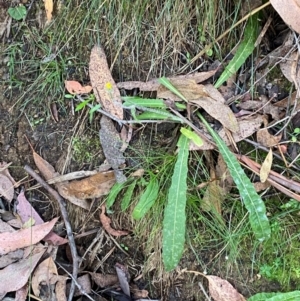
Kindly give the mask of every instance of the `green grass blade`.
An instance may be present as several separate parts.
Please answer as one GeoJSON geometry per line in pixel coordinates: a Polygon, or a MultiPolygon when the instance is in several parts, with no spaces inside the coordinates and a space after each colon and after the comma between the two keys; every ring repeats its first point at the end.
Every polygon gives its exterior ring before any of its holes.
{"type": "Polygon", "coordinates": [[[142,195],[138,203],[135,207],[133,211],[132,215],[134,219],[141,219],[149,210],[153,205],[155,201],[157,198],[159,190],[159,185],[157,179],[154,177],[152,177],[146,189],[142,195]]]}
{"type": "Polygon", "coordinates": [[[178,144],[179,150],[176,163],[175,165],[170,188],[168,194],[168,198],[166,207],[164,210],[163,231],[163,262],[167,271],[174,269],[177,265],[182,255],[184,247],[185,239],[186,217],[186,211],[185,213],[186,205],[187,182],[188,164],[188,158],[189,152],[188,148],[189,144],[189,139],[183,135],[181,135],[178,144]]]}
{"type": "Polygon", "coordinates": [[[198,115],[202,122],[203,122],[214,139],[222,156],[227,165],[231,175],[239,191],[245,206],[249,213],[249,220],[253,231],[256,237],[260,242],[270,237],[270,233],[271,233],[269,221],[266,215],[266,209],[264,203],[260,197],[255,190],[254,186],[244,172],[235,156],[233,155],[224,142],[214,130],[210,126],[202,116],[203,115],[199,114],[198,115]]]}
{"type": "Polygon", "coordinates": [[[257,15],[254,15],[249,18],[245,28],[245,32],[243,40],[239,46],[233,58],[225,69],[216,83],[214,88],[219,88],[227,79],[237,72],[237,71],[252,53],[255,47],[255,43],[258,36],[258,27],[259,23],[257,15]]]}
{"type": "Polygon", "coordinates": [[[127,97],[122,97],[124,107],[137,106],[137,107],[139,106],[151,108],[167,108],[167,107],[162,99],[153,99],[145,98],[134,96],[125,96],[127,97]]]}
{"type": "Polygon", "coordinates": [[[296,301],[300,300],[300,291],[292,291],[294,292],[280,293],[259,293],[249,298],[248,301],[296,301]]]}
{"type": "Polygon", "coordinates": [[[179,122],[182,122],[182,120],[178,117],[172,114],[165,110],[153,109],[148,109],[152,111],[146,111],[138,115],[136,115],[136,120],[171,120],[179,122]]]}
{"type": "Polygon", "coordinates": [[[106,201],[106,208],[109,209],[114,203],[119,193],[124,187],[126,182],[124,183],[115,183],[113,187],[111,188],[110,192],[106,201]]]}
{"type": "Polygon", "coordinates": [[[273,293],[258,293],[249,298],[248,301],[262,301],[269,300],[269,298],[273,297],[279,294],[277,293],[271,292],[273,293]]]}
{"type": "Polygon", "coordinates": [[[163,77],[162,77],[158,79],[159,83],[166,87],[168,89],[173,93],[185,101],[188,102],[188,100],[177,90],[167,78],[163,77]]]}
{"type": "Polygon", "coordinates": [[[132,199],[132,195],[135,187],[137,183],[137,180],[134,180],[129,186],[123,196],[121,203],[121,210],[124,211],[128,208],[132,199]]]}

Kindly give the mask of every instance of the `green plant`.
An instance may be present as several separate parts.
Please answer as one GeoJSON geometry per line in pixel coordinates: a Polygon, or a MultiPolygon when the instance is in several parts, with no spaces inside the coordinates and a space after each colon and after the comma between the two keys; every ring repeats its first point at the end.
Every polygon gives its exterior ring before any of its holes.
{"type": "Polygon", "coordinates": [[[281,293],[259,293],[249,298],[248,301],[295,301],[299,300],[300,296],[300,291],[293,291],[295,292],[281,293]]]}
{"type": "Polygon", "coordinates": [[[258,26],[259,24],[257,15],[253,15],[248,19],[247,24],[245,29],[244,38],[237,50],[233,58],[223,72],[216,83],[214,87],[218,88],[239,69],[249,56],[252,54],[255,47],[255,43],[258,36],[258,26]]]}
{"type": "Polygon", "coordinates": [[[299,133],[300,133],[300,128],[295,128],[291,136],[291,141],[293,142],[297,142],[299,133]]]}
{"type": "Polygon", "coordinates": [[[22,20],[26,15],[27,11],[25,6],[23,5],[19,5],[15,7],[10,7],[8,10],[8,14],[14,19],[18,21],[22,20]]]}
{"type": "Polygon", "coordinates": [[[168,197],[166,206],[164,210],[163,233],[163,260],[166,270],[169,271],[176,267],[182,255],[184,247],[185,241],[186,217],[186,205],[187,183],[188,164],[189,148],[188,150],[189,143],[189,139],[183,135],[181,135],[177,144],[179,149],[176,162],[173,173],[170,187],[168,191],[168,197]]]}

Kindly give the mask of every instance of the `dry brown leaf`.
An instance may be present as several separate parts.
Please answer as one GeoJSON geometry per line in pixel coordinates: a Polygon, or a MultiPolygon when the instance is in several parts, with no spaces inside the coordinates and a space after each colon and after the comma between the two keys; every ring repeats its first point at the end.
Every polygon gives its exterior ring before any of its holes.
{"type": "Polygon", "coordinates": [[[266,128],[264,128],[257,131],[257,142],[264,146],[269,148],[278,145],[282,137],[282,133],[277,136],[271,135],[266,128]]]}
{"type": "MultiPolygon", "coordinates": [[[[22,227],[23,224],[18,215],[10,211],[7,211],[0,209],[1,219],[11,226],[17,229],[23,228],[22,227]]],[[[4,231],[0,231],[1,232],[6,232],[4,231]]]]}
{"type": "Polygon", "coordinates": [[[87,94],[91,92],[93,88],[92,87],[88,85],[86,86],[82,86],[79,82],[75,81],[71,81],[65,80],[65,87],[67,91],[71,94],[87,94]]]}
{"type": "Polygon", "coordinates": [[[117,230],[113,229],[110,225],[111,223],[111,219],[107,216],[105,214],[105,209],[106,211],[105,205],[102,205],[101,207],[100,220],[102,224],[104,229],[110,234],[114,236],[120,236],[127,235],[130,233],[127,231],[117,230]]]}
{"type": "MultiPolygon", "coordinates": [[[[260,128],[262,124],[264,119],[261,115],[257,115],[257,116],[246,117],[244,118],[238,119],[238,130],[236,133],[232,133],[232,136],[235,142],[239,142],[255,133],[260,128]]],[[[229,140],[225,130],[223,128],[217,132],[219,135],[226,144],[229,145],[231,144],[231,141],[229,140]]]]}
{"type": "MultiPolygon", "coordinates": [[[[79,290],[77,286],[76,287],[74,295],[74,297],[77,297],[83,295],[82,292],[83,290],[86,294],[90,294],[92,292],[92,288],[90,279],[89,274],[84,274],[76,279],[81,288],[81,291],[79,290]]],[[[70,289],[71,283],[68,283],[66,288],[67,294],[68,295],[69,295],[69,291],[70,289]]]]}
{"type": "Polygon", "coordinates": [[[219,277],[211,275],[207,275],[209,276],[204,276],[208,279],[209,283],[209,291],[212,298],[216,301],[246,301],[246,299],[240,294],[238,292],[229,282],[219,277]]]}
{"type": "Polygon", "coordinates": [[[90,204],[87,200],[78,198],[73,195],[71,195],[69,194],[68,183],[57,183],[55,185],[60,195],[65,199],[66,199],[72,203],[84,209],[89,210],[90,208],[90,204]]]}
{"type": "Polygon", "coordinates": [[[24,254],[24,251],[21,249],[17,249],[19,250],[14,251],[0,257],[0,268],[3,268],[7,266],[12,263],[22,259],[24,254]]]}
{"type": "Polygon", "coordinates": [[[120,286],[121,289],[124,294],[130,297],[130,291],[129,282],[130,276],[128,271],[128,267],[119,263],[116,263],[115,266],[120,286]]]}
{"type": "MultiPolygon", "coordinates": [[[[178,90],[189,102],[202,108],[210,115],[217,120],[226,128],[235,133],[238,129],[238,124],[236,118],[231,110],[225,103],[224,99],[219,91],[211,85],[198,85],[195,81],[191,80],[174,80],[170,82],[178,89],[178,90]]],[[[162,98],[174,100],[178,100],[178,97],[173,94],[170,90],[164,87],[160,87],[157,94],[157,98],[162,98]]]]}
{"type": "MultiPolygon", "coordinates": [[[[266,96],[262,95],[260,98],[260,101],[254,100],[248,100],[237,105],[237,107],[241,109],[246,111],[251,110],[257,113],[259,112],[263,112],[263,114],[270,114],[274,120],[279,120],[280,116],[280,110],[278,107],[277,103],[273,104],[266,96]]],[[[242,114],[240,113],[236,113],[240,115],[242,114]]]]}
{"type": "Polygon", "coordinates": [[[45,237],[51,230],[55,224],[58,219],[59,218],[55,218],[51,221],[40,225],[37,225],[27,229],[24,229],[13,232],[1,233],[0,236],[0,255],[3,255],[15,250],[29,246],[31,246],[37,243],[45,237]]]}
{"type": "Polygon", "coordinates": [[[40,285],[45,285],[49,286],[51,284],[55,284],[57,280],[55,277],[54,283],[52,279],[54,275],[58,275],[57,268],[51,256],[40,263],[35,270],[32,277],[31,282],[32,288],[35,295],[35,296],[39,297],[40,295],[40,285]]]}
{"type": "Polygon", "coordinates": [[[272,103],[270,101],[265,95],[263,95],[259,98],[262,100],[263,109],[263,113],[266,114],[270,114],[275,121],[280,120],[280,109],[277,107],[272,103]]]}
{"type": "Polygon", "coordinates": [[[80,199],[85,199],[96,198],[105,195],[109,194],[111,187],[116,183],[114,171],[109,171],[107,172],[98,173],[87,178],[70,182],[66,187],[68,190],[68,194],[80,199]]]}
{"type": "Polygon", "coordinates": [[[44,253],[46,251],[44,250],[38,253],[28,256],[28,258],[22,260],[16,263],[14,263],[1,270],[0,271],[0,295],[6,294],[8,292],[12,292],[16,291],[24,286],[28,281],[30,275],[38,262],[44,253]]]}
{"type": "MultiPolygon", "coordinates": [[[[43,176],[47,181],[57,177],[61,175],[55,171],[54,167],[45,160],[34,151],[33,152],[33,157],[36,165],[43,176]]],[[[77,198],[76,197],[69,194],[67,185],[69,184],[66,180],[65,182],[61,183],[56,183],[55,186],[62,197],[68,200],[74,204],[83,208],[89,211],[90,205],[86,200],[77,198]]]]}
{"type": "MultiPolygon", "coordinates": [[[[204,85],[198,84],[193,80],[189,79],[190,80],[180,80],[176,78],[170,81],[174,87],[176,87],[181,94],[188,100],[197,99],[204,97],[209,97],[209,95],[207,91],[206,90],[204,85]]],[[[172,99],[170,100],[177,101],[181,101],[182,99],[169,90],[169,89],[162,85],[160,85],[158,90],[157,93],[157,98],[172,99]]]]}
{"type": "Polygon", "coordinates": [[[120,92],[113,79],[110,71],[108,66],[106,56],[101,46],[95,45],[91,51],[89,66],[89,72],[90,78],[95,96],[98,102],[102,105],[105,110],[118,119],[123,120],[123,113],[122,102],[120,92]]]}
{"type": "Polygon", "coordinates": [[[89,274],[90,274],[93,280],[99,287],[104,288],[110,287],[114,285],[118,284],[118,279],[117,275],[110,274],[102,275],[104,274],[90,272],[89,274]]]}
{"type": "Polygon", "coordinates": [[[237,107],[241,109],[248,110],[254,110],[252,111],[262,108],[262,102],[257,100],[247,100],[247,101],[239,103],[238,105],[237,103],[237,107]]]}
{"type": "Polygon", "coordinates": [[[234,182],[232,177],[230,174],[228,167],[223,158],[220,154],[219,154],[216,167],[216,178],[219,179],[219,185],[222,189],[224,194],[226,194],[230,192],[234,184],[234,182]]]}
{"type": "Polygon", "coordinates": [[[212,211],[218,213],[221,217],[221,205],[224,199],[224,194],[221,187],[218,185],[218,181],[214,180],[210,182],[209,182],[208,186],[206,190],[202,199],[201,208],[205,211],[212,211]]]}
{"type": "Polygon", "coordinates": [[[214,168],[213,164],[210,164],[210,178],[212,179],[209,183],[202,199],[201,206],[201,208],[205,211],[211,211],[218,213],[221,217],[221,205],[225,195],[219,185],[219,181],[216,178],[215,168],[214,168]]]}
{"type": "Polygon", "coordinates": [[[266,181],[271,170],[272,165],[273,157],[272,149],[270,149],[267,156],[266,157],[261,167],[260,172],[260,180],[263,184],[266,181]]]}
{"type": "Polygon", "coordinates": [[[253,184],[255,188],[256,192],[259,192],[264,190],[270,187],[272,185],[267,181],[263,183],[261,182],[257,182],[253,183],[253,184]]]}
{"type": "Polygon", "coordinates": [[[125,182],[126,178],[121,170],[119,170],[120,165],[125,164],[125,159],[123,155],[122,147],[123,143],[120,138],[120,136],[115,127],[111,119],[105,116],[102,116],[100,122],[101,128],[99,132],[100,140],[103,151],[107,161],[115,171],[116,181],[119,183],[125,182]]]}
{"type": "Polygon", "coordinates": [[[0,233],[11,232],[15,232],[16,230],[10,226],[7,222],[4,222],[1,218],[0,221],[0,233]]]}
{"type": "Polygon", "coordinates": [[[57,107],[57,104],[54,102],[52,102],[50,106],[51,115],[53,119],[56,123],[59,122],[59,115],[57,107]]]}
{"type": "MultiPolygon", "coordinates": [[[[298,63],[298,57],[297,52],[292,52],[287,58],[287,59],[280,63],[280,67],[283,74],[290,82],[294,83],[293,74],[294,65],[298,63]]],[[[296,78],[300,79],[300,70],[298,69],[297,71],[296,78]]]]}
{"type": "MultiPolygon", "coordinates": [[[[293,106],[295,102],[297,99],[297,91],[294,91],[292,94],[279,101],[275,103],[274,102],[274,106],[283,108],[287,108],[289,106],[293,106]]],[[[299,109],[298,105],[296,108],[297,112],[299,109]]]]}
{"type": "Polygon", "coordinates": [[[53,6],[53,0],[44,0],[44,2],[46,14],[47,21],[50,22],[52,18],[53,6]]]}
{"type": "Polygon", "coordinates": [[[300,0],[288,0],[284,1],[280,0],[270,0],[271,3],[274,8],[278,13],[287,25],[289,26],[295,31],[300,34],[300,17],[299,19],[300,13],[300,0]]]}
{"type": "Polygon", "coordinates": [[[143,290],[139,289],[137,285],[135,284],[134,284],[130,286],[130,291],[132,292],[133,296],[133,297],[135,300],[138,299],[144,299],[148,300],[149,296],[149,292],[147,290],[143,290]]]}
{"type": "Polygon", "coordinates": [[[189,145],[189,149],[190,151],[201,150],[211,150],[215,148],[213,144],[206,140],[203,140],[203,144],[200,146],[196,145],[192,140],[190,140],[189,145]]]}
{"type": "MultiPolygon", "coordinates": [[[[20,191],[22,192],[18,195],[17,202],[17,207],[16,207],[18,215],[19,215],[23,223],[26,223],[31,217],[34,220],[36,225],[43,224],[44,222],[43,220],[27,200],[25,196],[24,191],[20,191]]],[[[43,239],[43,241],[51,242],[54,245],[62,245],[68,242],[68,240],[61,237],[52,231],[50,233],[46,235],[43,239]]]]}
{"type": "MultiPolygon", "coordinates": [[[[141,91],[156,91],[159,89],[160,85],[158,79],[154,79],[147,82],[134,81],[122,82],[117,83],[118,88],[120,89],[133,90],[131,89],[137,88],[141,91]]],[[[176,76],[178,77],[172,77],[166,78],[171,81],[178,80],[194,80],[196,83],[200,83],[206,80],[212,76],[216,73],[217,69],[205,72],[196,72],[192,74],[182,75],[176,76]]]]}
{"type": "Polygon", "coordinates": [[[133,177],[140,178],[144,175],[145,171],[146,170],[139,168],[141,169],[138,169],[135,171],[131,173],[129,177],[133,177]]]}
{"type": "Polygon", "coordinates": [[[7,201],[11,202],[14,196],[14,188],[13,184],[8,177],[0,173],[0,196],[4,196],[7,201]]]}
{"type": "Polygon", "coordinates": [[[19,187],[15,185],[17,185],[17,183],[14,179],[10,174],[8,169],[11,164],[11,163],[2,162],[1,164],[0,162],[0,169],[2,174],[9,178],[11,182],[16,186],[14,187],[19,187]]]}
{"type": "Polygon", "coordinates": [[[59,276],[59,278],[56,284],[55,289],[55,293],[57,301],[67,301],[66,290],[67,280],[68,278],[64,276],[59,276]]]}
{"type": "Polygon", "coordinates": [[[13,301],[25,301],[27,300],[28,292],[29,288],[28,290],[28,284],[25,284],[24,286],[16,291],[15,300],[13,301]]]}
{"type": "Polygon", "coordinates": [[[47,180],[49,180],[58,176],[59,176],[59,173],[57,173],[52,165],[50,164],[40,156],[34,151],[33,152],[33,158],[36,165],[39,170],[44,178],[47,180]]]}

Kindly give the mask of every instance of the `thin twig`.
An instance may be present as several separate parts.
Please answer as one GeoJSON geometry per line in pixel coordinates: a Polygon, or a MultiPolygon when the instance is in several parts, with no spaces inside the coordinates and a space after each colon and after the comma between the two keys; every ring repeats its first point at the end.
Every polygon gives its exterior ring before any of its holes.
{"type": "Polygon", "coordinates": [[[72,257],[73,263],[72,281],[69,294],[68,301],[72,301],[73,295],[74,295],[76,282],[78,271],[78,257],[74,238],[69,220],[68,215],[66,208],[66,204],[64,199],[58,194],[58,192],[48,185],[30,166],[26,165],[25,164],[24,170],[30,175],[46,189],[57,201],[59,205],[61,212],[65,225],[69,242],[72,257]]]}
{"type": "Polygon", "coordinates": [[[73,276],[73,275],[70,274],[61,264],[57,263],[59,267],[65,271],[71,278],[72,280],[75,284],[82,295],[86,296],[89,300],[94,301],[96,301],[84,291],[81,286],[73,276]]]}
{"type": "Polygon", "coordinates": [[[203,293],[208,301],[211,301],[211,299],[208,295],[203,286],[201,282],[198,282],[198,284],[203,293]]]}

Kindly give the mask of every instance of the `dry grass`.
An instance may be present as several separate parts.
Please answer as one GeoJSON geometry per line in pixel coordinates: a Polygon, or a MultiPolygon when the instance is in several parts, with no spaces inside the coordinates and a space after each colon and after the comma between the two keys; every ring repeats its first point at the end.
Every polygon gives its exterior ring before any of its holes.
{"type": "MultiPolygon", "coordinates": [[[[178,70],[204,48],[208,44],[212,42],[228,28],[238,20],[241,0],[227,1],[220,1],[216,0],[200,1],[190,0],[183,2],[179,0],[155,1],[150,3],[144,0],[127,1],[123,0],[115,2],[107,1],[100,3],[94,0],[73,0],[60,5],[56,10],[53,21],[48,27],[42,29],[35,17],[42,11],[44,7],[35,7],[31,10],[26,22],[21,28],[13,26],[13,43],[5,50],[9,58],[10,76],[10,86],[14,91],[18,90],[23,92],[17,102],[25,106],[32,101],[45,102],[45,93],[48,103],[54,100],[62,103],[64,94],[63,81],[67,78],[73,78],[83,81],[88,81],[88,64],[90,49],[96,43],[101,43],[104,47],[116,81],[135,80],[143,80],[164,75],[176,74],[178,70]],[[44,58],[55,57],[48,63],[43,63],[44,58]]],[[[239,34],[235,31],[219,43],[215,42],[212,57],[205,55],[191,66],[187,71],[193,70],[203,64],[215,59],[223,59],[239,40],[239,34]]]]}

